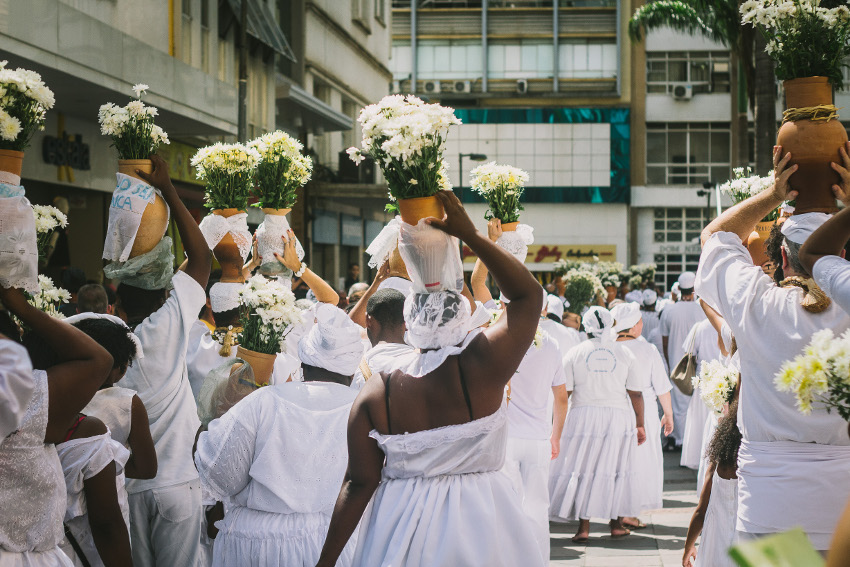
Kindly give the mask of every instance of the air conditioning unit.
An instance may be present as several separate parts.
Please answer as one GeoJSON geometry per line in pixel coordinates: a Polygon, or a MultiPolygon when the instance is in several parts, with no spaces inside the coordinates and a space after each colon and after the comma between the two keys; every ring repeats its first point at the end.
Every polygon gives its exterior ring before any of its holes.
{"type": "Polygon", "coordinates": [[[692,84],[674,84],[672,90],[672,96],[674,100],[681,101],[685,101],[693,99],[694,93],[692,84]]]}
{"type": "Polygon", "coordinates": [[[401,94],[402,92],[402,81],[398,80],[395,80],[390,83],[390,90],[391,94],[401,94]]]}
{"type": "Polygon", "coordinates": [[[455,93],[472,93],[472,81],[453,81],[453,89],[455,93]]]}
{"type": "Polygon", "coordinates": [[[516,81],[516,92],[520,94],[524,94],[528,92],[528,83],[527,79],[520,79],[516,81]]]}
{"type": "Polygon", "coordinates": [[[422,89],[421,92],[428,94],[439,94],[441,90],[441,86],[440,81],[423,81],[422,89]]]}

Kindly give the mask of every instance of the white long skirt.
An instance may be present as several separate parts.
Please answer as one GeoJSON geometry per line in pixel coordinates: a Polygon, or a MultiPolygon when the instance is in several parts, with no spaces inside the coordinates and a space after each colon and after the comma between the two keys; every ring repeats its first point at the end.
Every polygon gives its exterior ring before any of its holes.
{"type": "MultiPolygon", "coordinates": [[[[324,513],[301,514],[279,514],[259,511],[243,507],[227,509],[224,520],[215,523],[219,530],[213,548],[213,567],[251,566],[260,567],[315,567],[327,535],[330,517],[324,513]]],[[[357,537],[355,532],[337,562],[337,567],[347,567],[351,565],[357,537]]]]}
{"type": "Polygon", "coordinates": [[[640,514],[638,477],[634,467],[634,458],[637,445],[634,410],[606,407],[580,406],[570,409],[561,440],[561,452],[550,468],[550,519],[557,521],[567,521],[596,518],[614,519],[622,516],[635,516],[640,514]]]}
{"type": "Polygon", "coordinates": [[[663,508],[664,465],[663,461],[661,421],[658,412],[658,408],[654,392],[644,392],[644,425],[647,439],[645,443],[635,449],[634,470],[637,476],[638,492],[636,496],[639,509],[644,512],[663,508]]]}
{"type": "Polygon", "coordinates": [[[735,543],[737,507],[737,493],[738,483],[737,479],[722,479],[715,471],[709,503],[705,518],[700,544],[697,550],[696,567],[735,567],[736,563],[730,558],[727,552],[729,548],[735,543]]]}
{"type": "Polygon", "coordinates": [[[699,389],[696,387],[688,405],[681,456],[681,466],[697,470],[700,465],[702,443],[705,423],[708,418],[710,411],[701,398],[699,394],[699,389]]]}
{"type": "Polygon", "coordinates": [[[74,567],[74,563],[69,558],[58,546],[51,550],[43,552],[22,552],[18,553],[12,552],[0,551],[0,567],[74,567]]]}

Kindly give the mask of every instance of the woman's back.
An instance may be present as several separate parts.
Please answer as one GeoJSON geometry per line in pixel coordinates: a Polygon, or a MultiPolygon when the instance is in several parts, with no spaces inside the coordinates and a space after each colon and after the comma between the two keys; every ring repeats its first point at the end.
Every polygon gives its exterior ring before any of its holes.
{"type": "Polygon", "coordinates": [[[629,400],[626,389],[641,391],[639,378],[631,369],[634,359],[634,355],[618,343],[611,341],[602,341],[598,339],[590,339],[571,349],[564,358],[567,391],[572,391],[571,403],[574,407],[583,406],[615,407],[625,409],[631,408],[629,400]]]}

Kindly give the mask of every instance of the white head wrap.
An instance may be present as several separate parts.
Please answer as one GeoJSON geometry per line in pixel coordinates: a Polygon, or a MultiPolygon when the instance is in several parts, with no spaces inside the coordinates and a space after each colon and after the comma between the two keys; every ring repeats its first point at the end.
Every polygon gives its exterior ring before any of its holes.
{"type": "Polygon", "coordinates": [[[228,217],[212,214],[207,215],[201,222],[199,227],[211,251],[217,246],[224,236],[230,233],[239,250],[243,261],[247,259],[252,246],[252,237],[247,225],[247,213],[238,213],[228,217]]]}
{"type": "Polygon", "coordinates": [[[452,346],[461,343],[469,331],[470,307],[465,297],[455,291],[442,291],[433,293],[414,293],[407,297],[404,307],[404,317],[407,327],[407,339],[413,347],[421,349],[434,349],[452,346]]]}
{"type": "MultiPolygon", "coordinates": [[[[127,323],[118,317],[113,315],[107,314],[88,312],[84,312],[65,318],[64,322],[72,325],[83,320],[94,319],[103,319],[119,325],[126,329],[127,331],[131,331],[127,323]]],[[[142,345],[138,337],[133,332],[128,332],[129,336],[136,346],[136,355],[133,360],[144,359],[144,354],[142,345]]]]}
{"type": "Polygon", "coordinates": [[[616,322],[613,330],[617,333],[633,328],[641,319],[640,308],[637,303],[623,303],[616,306],[610,311],[616,322]]]}
{"type": "Polygon", "coordinates": [[[528,253],[528,246],[534,243],[533,231],[533,227],[523,224],[518,224],[515,231],[506,231],[497,239],[495,243],[502,248],[516,257],[520,262],[525,263],[528,253]]]}
{"type": "Polygon", "coordinates": [[[671,290],[671,295],[679,296],[681,294],[680,291],[680,285],[678,281],[672,285],[671,290]]]}
{"type": "Polygon", "coordinates": [[[232,282],[218,282],[211,287],[209,295],[213,313],[220,313],[232,310],[238,308],[240,304],[239,292],[244,288],[244,284],[232,282]]]}
{"type": "Polygon", "coordinates": [[[345,312],[338,308],[329,304],[320,304],[316,310],[316,323],[306,335],[299,342],[298,354],[302,363],[321,368],[346,376],[352,376],[360,363],[364,351],[360,336],[361,327],[353,322],[345,312]]]}
{"type": "Polygon", "coordinates": [[[815,212],[791,216],[781,225],[781,233],[790,241],[800,245],[804,244],[810,235],[828,220],[832,217],[830,214],[815,212]]]}
{"type": "Polygon", "coordinates": [[[591,306],[585,313],[582,318],[583,325],[587,333],[604,341],[610,342],[614,340],[614,333],[613,329],[614,323],[614,318],[610,311],[600,306],[591,306]]]}
{"type": "Polygon", "coordinates": [[[642,301],[643,305],[647,306],[655,304],[658,298],[657,294],[654,290],[650,289],[645,289],[642,293],[642,301]]]}
{"type": "Polygon", "coordinates": [[[36,294],[40,290],[37,277],[38,267],[37,234],[32,206],[26,197],[22,186],[0,183],[0,235],[0,285],[7,288],[15,287],[20,288],[32,294],[36,294]]]}
{"type": "Polygon", "coordinates": [[[562,318],[565,310],[564,304],[560,298],[556,296],[552,295],[548,295],[546,300],[547,302],[547,309],[548,313],[557,316],[558,318],[562,318]]]}
{"type": "Polygon", "coordinates": [[[642,300],[642,294],[640,290],[632,290],[625,295],[625,301],[628,303],[640,303],[642,300]]]}

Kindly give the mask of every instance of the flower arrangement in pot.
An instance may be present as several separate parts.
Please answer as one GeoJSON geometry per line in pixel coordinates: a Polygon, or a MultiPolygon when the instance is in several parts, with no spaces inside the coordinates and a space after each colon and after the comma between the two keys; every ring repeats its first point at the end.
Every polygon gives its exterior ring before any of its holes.
{"type": "Polygon", "coordinates": [[[362,148],[351,147],[347,151],[351,159],[358,165],[366,155],[372,157],[380,167],[388,185],[390,198],[407,224],[416,225],[420,219],[431,216],[442,218],[444,213],[441,204],[436,197],[437,192],[449,188],[443,157],[444,143],[450,127],[461,123],[455,115],[453,109],[436,104],[428,104],[414,96],[391,95],[383,98],[379,103],[363,107],[358,120],[362,129],[362,148]]]}
{"type": "Polygon", "coordinates": [[[601,261],[593,264],[593,272],[597,275],[606,291],[606,303],[609,303],[615,299],[622,282],[622,275],[624,268],[622,264],[618,262],[609,262],[601,261]]]}
{"type": "Polygon", "coordinates": [[[222,269],[222,282],[243,282],[242,267],[252,246],[252,238],[247,225],[247,210],[249,194],[253,186],[254,174],[261,157],[255,148],[236,143],[232,144],[217,143],[197,150],[190,163],[195,167],[198,179],[205,181],[205,206],[213,211],[202,220],[200,228],[222,269]]]}
{"type": "Polygon", "coordinates": [[[35,222],[37,240],[37,244],[39,260],[43,262],[46,260],[52,234],[58,228],[64,228],[68,225],[67,216],[57,208],[49,205],[32,205],[35,222]]]}
{"type": "Polygon", "coordinates": [[[784,82],[786,108],[776,144],[783,147],[783,154],[792,153],[792,163],[800,166],[790,179],[791,188],[800,192],[796,201],[796,213],[815,212],[833,212],[838,208],[831,187],[839,182],[839,175],[829,166],[832,161],[840,163],[839,149],[848,138],[844,127],[838,120],[838,110],[833,103],[833,89],[843,87],[842,67],[850,51],[850,10],[846,5],[829,9],[821,6],[820,0],[747,0],[741,4],[742,23],[754,26],[767,40],[766,52],[774,60],[776,77],[784,82]]]}
{"type": "Polygon", "coordinates": [[[29,145],[32,137],[37,130],[43,130],[46,111],[54,106],[55,101],[53,92],[45,85],[38,73],[21,68],[12,70],[6,67],[8,61],[0,61],[0,182],[19,186],[24,151],[29,145]]]}
{"type": "Polygon", "coordinates": [[[268,279],[258,274],[250,279],[239,293],[240,302],[242,310],[240,320],[241,331],[236,356],[252,366],[257,386],[268,384],[272,374],[276,355],[282,351],[283,341],[294,326],[302,322],[302,312],[295,304],[295,297],[291,290],[277,281],[268,279]]]}
{"type": "Polygon", "coordinates": [[[598,276],[589,269],[579,268],[575,268],[570,270],[562,277],[565,284],[564,291],[564,296],[569,304],[568,311],[580,315],[588,308],[592,305],[595,305],[599,297],[605,295],[605,290],[598,276]]]}
{"type": "Polygon", "coordinates": [[[632,285],[632,289],[643,289],[649,287],[654,287],[655,277],[657,266],[655,263],[644,263],[642,264],[631,265],[629,269],[632,275],[632,279],[630,281],[630,285],[633,279],[636,285],[632,285]],[[638,283],[636,278],[639,278],[640,282],[638,283]]]}
{"type": "Polygon", "coordinates": [[[498,219],[501,225],[502,235],[496,240],[496,244],[516,256],[521,262],[525,262],[528,252],[528,246],[534,243],[532,226],[519,223],[520,211],[524,210],[520,200],[529,177],[526,171],[507,165],[501,165],[491,162],[475,168],[471,173],[471,188],[484,197],[489,207],[485,215],[486,220],[498,219]]]}
{"type": "MultiPolygon", "coordinates": [[[[260,267],[261,274],[270,275],[282,274],[289,271],[275,258],[274,253],[283,254],[284,250],[282,238],[290,228],[285,216],[291,211],[297,199],[296,191],[310,180],[312,169],[312,159],[302,154],[303,146],[298,140],[281,131],[274,131],[249,142],[247,146],[256,150],[260,157],[255,173],[255,186],[254,195],[259,201],[252,206],[261,207],[266,216],[256,232],[259,256],[266,259],[260,267]]],[[[302,261],[305,254],[300,244],[296,241],[299,257],[302,261]]]]}
{"type": "Polygon", "coordinates": [[[158,191],[149,185],[137,174],[136,169],[151,174],[153,167],[150,156],[156,153],[160,146],[170,143],[166,132],[153,122],[158,113],[155,107],[145,105],[140,99],[149,87],[144,84],[136,84],[132,89],[136,97],[123,107],[110,103],[103,104],[99,109],[98,118],[102,135],[109,136],[118,154],[117,184],[110,209],[110,224],[118,223],[117,217],[125,216],[129,218],[141,216],[134,234],[129,255],[125,255],[123,245],[112,246],[107,242],[104,257],[114,261],[125,261],[150,252],[162,239],[168,226],[169,216],[168,206],[158,191]]]}

